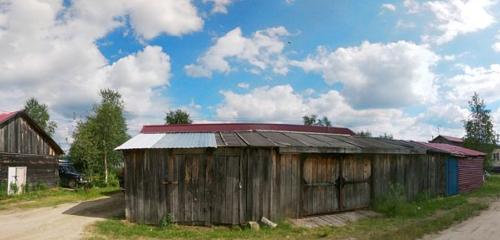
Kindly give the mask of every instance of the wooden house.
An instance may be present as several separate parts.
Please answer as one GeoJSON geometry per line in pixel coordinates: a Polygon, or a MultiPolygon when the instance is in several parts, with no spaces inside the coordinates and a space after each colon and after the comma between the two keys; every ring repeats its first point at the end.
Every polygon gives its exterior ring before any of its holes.
{"type": "Polygon", "coordinates": [[[0,113],[0,182],[7,185],[10,193],[12,191],[11,187],[13,183],[20,189],[27,185],[43,184],[50,187],[58,185],[58,157],[64,152],[53,139],[30,118],[27,114],[22,111],[16,112],[0,113]]]}
{"type": "Polygon", "coordinates": [[[349,129],[341,128],[272,124],[194,124],[190,125],[160,125],[144,126],[141,133],[117,148],[125,154],[125,186],[126,218],[132,222],[156,224],[163,218],[170,215],[173,221],[182,224],[240,224],[250,221],[257,221],[264,217],[277,221],[286,218],[293,218],[366,208],[376,199],[385,196],[392,186],[399,185],[403,188],[408,199],[413,199],[423,192],[432,196],[447,194],[446,162],[451,153],[421,144],[422,143],[355,136],[349,129]]]}
{"type": "Polygon", "coordinates": [[[438,136],[431,140],[430,143],[441,143],[453,145],[463,147],[464,143],[464,142],[463,138],[453,137],[452,136],[438,135],[438,136]]]}

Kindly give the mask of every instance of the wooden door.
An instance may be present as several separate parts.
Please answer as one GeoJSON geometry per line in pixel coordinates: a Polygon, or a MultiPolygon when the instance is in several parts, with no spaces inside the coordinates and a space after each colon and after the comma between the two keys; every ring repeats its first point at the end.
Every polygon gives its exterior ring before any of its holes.
{"type": "Polygon", "coordinates": [[[370,183],[371,171],[371,160],[353,156],[345,156],[341,163],[341,170],[342,182],[338,181],[339,188],[341,193],[339,197],[341,202],[340,207],[341,210],[350,210],[368,207],[370,203],[370,197],[371,187],[370,183]]]}
{"type": "Polygon", "coordinates": [[[215,155],[212,165],[212,169],[214,178],[211,182],[211,198],[210,202],[211,216],[210,220],[212,224],[240,224],[240,215],[243,210],[241,203],[241,194],[243,186],[240,177],[240,170],[241,164],[240,155],[230,155],[223,154],[219,155],[215,155]]]}
{"type": "Polygon", "coordinates": [[[206,170],[206,158],[204,154],[178,154],[172,159],[172,163],[167,167],[169,179],[167,189],[170,211],[173,216],[175,222],[194,224],[203,224],[206,220],[207,213],[209,210],[206,204],[207,194],[207,187],[205,183],[206,170]]]}
{"type": "Polygon", "coordinates": [[[302,176],[301,211],[300,215],[303,216],[313,215],[329,213],[339,211],[339,194],[336,182],[340,175],[340,157],[336,156],[328,156],[312,155],[302,160],[302,176]]]}
{"type": "Polygon", "coordinates": [[[8,170],[8,189],[7,191],[9,195],[22,193],[24,190],[24,186],[26,186],[27,168],[28,167],[9,167],[8,170]]]}
{"type": "Polygon", "coordinates": [[[458,194],[458,167],[457,160],[453,159],[450,159],[446,160],[446,192],[448,196],[458,194]]]}

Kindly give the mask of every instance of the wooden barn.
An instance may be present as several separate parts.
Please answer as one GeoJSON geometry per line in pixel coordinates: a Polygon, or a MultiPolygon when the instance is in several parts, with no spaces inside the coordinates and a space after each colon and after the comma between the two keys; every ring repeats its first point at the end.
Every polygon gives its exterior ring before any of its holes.
{"type": "Polygon", "coordinates": [[[384,196],[395,183],[403,187],[408,199],[414,199],[419,194],[446,195],[446,160],[450,158],[450,153],[421,143],[354,136],[351,130],[343,128],[272,124],[194,124],[190,125],[160,125],[144,126],[141,133],[117,148],[125,154],[125,185],[126,215],[128,220],[139,223],[156,224],[169,214],[176,223],[209,225],[214,224],[240,224],[250,221],[257,221],[264,217],[277,221],[284,219],[331,213],[369,207],[373,200],[384,196]]]}
{"type": "Polygon", "coordinates": [[[22,111],[16,112],[0,113],[0,183],[7,184],[9,193],[11,191],[10,187],[13,182],[20,189],[27,184],[29,185],[44,184],[47,186],[56,186],[59,180],[58,171],[58,156],[64,153],[63,151],[54,140],[31,119],[27,114],[22,111]]]}

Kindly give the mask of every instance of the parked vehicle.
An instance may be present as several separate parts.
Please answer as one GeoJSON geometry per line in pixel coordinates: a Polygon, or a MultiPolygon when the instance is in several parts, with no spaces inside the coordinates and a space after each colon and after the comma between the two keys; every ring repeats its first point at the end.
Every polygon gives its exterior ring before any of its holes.
{"type": "Polygon", "coordinates": [[[85,184],[89,182],[84,178],[84,175],[77,171],[72,163],[68,161],[63,160],[59,160],[59,171],[60,185],[66,187],[72,188],[76,188],[85,184]]]}

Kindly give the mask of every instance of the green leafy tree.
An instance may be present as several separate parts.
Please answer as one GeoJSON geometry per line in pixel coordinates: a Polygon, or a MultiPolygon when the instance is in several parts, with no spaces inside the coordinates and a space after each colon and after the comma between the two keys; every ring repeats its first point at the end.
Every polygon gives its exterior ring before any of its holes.
{"type": "Polygon", "coordinates": [[[26,101],[24,108],[24,112],[31,118],[44,130],[50,135],[53,136],[53,135],[57,126],[56,122],[50,120],[50,116],[48,112],[48,106],[45,104],[40,104],[35,98],[31,98],[26,101]]]}
{"type": "Polygon", "coordinates": [[[174,111],[169,111],[166,115],[165,120],[166,124],[190,124],[193,122],[191,121],[189,113],[186,112],[180,109],[178,109],[174,111]]]}
{"type": "Polygon", "coordinates": [[[302,117],[304,125],[313,126],[319,126],[330,127],[332,126],[331,122],[328,118],[324,116],[323,118],[318,118],[317,115],[311,114],[313,115],[306,115],[302,117]]]}
{"type": "Polygon", "coordinates": [[[123,161],[123,157],[121,153],[113,150],[128,139],[127,128],[123,114],[124,106],[120,94],[116,91],[108,89],[100,90],[101,102],[93,107],[92,112],[84,121],[79,122],[74,133],[74,141],[70,149],[70,153],[71,159],[86,170],[86,172],[92,176],[104,176],[104,182],[108,185],[109,174],[109,170],[117,167],[121,165],[123,161]]]}
{"type": "Polygon", "coordinates": [[[483,99],[475,92],[471,99],[468,103],[469,107],[469,118],[464,121],[464,126],[466,133],[464,140],[464,146],[473,149],[483,152],[487,153],[488,155],[485,162],[485,166],[488,168],[490,164],[491,160],[491,154],[492,150],[496,148],[497,140],[498,135],[495,133],[494,128],[493,122],[491,116],[491,111],[487,109],[483,99]]]}
{"type": "Polygon", "coordinates": [[[471,100],[468,102],[470,114],[468,119],[464,121],[464,126],[466,133],[465,140],[465,144],[471,146],[475,146],[483,144],[496,144],[496,138],[497,136],[493,129],[494,128],[491,116],[491,111],[487,109],[483,99],[475,92],[471,100]]]}

